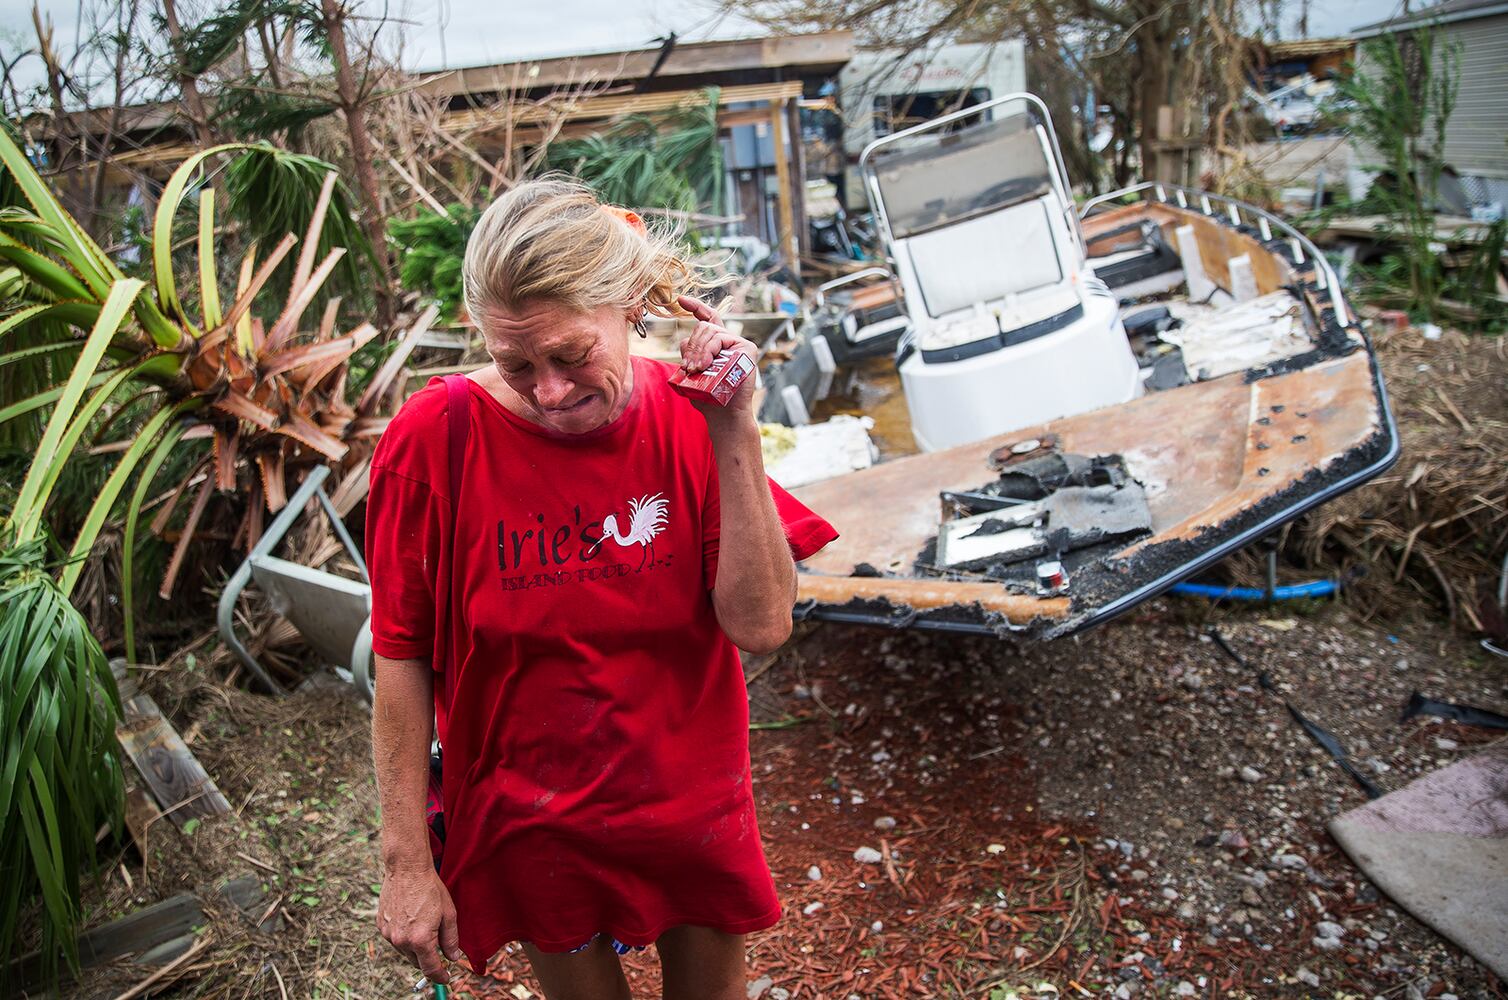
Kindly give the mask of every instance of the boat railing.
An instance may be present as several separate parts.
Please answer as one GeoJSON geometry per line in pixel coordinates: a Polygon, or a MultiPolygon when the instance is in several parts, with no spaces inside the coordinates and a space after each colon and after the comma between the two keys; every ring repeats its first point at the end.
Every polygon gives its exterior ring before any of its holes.
{"type": "Polygon", "coordinates": [[[868,278],[879,277],[884,278],[893,284],[895,280],[893,273],[887,268],[881,267],[870,267],[842,276],[822,284],[818,288],[815,294],[815,306],[818,310],[824,307],[826,299],[826,295],[842,287],[868,278]]]}
{"type": "Polygon", "coordinates": [[[1194,206],[1204,215],[1217,218],[1222,212],[1233,226],[1249,225],[1257,229],[1264,244],[1278,237],[1287,240],[1296,265],[1302,265],[1306,258],[1314,263],[1318,289],[1327,293],[1337,321],[1343,327],[1351,326],[1355,319],[1346,305],[1339,279],[1330,262],[1307,236],[1277,216],[1253,205],[1233,198],[1163,182],[1145,182],[1088,199],[1079,209],[1079,220],[1086,219],[1093,211],[1111,203],[1134,195],[1140,200],[1153,200],[1187,210],[1194,206]]]}
{"type": "Polygon", "coordinates": [[[1055,179],[1060,188],[1059,196],[1065,202],[1064,219],[1072,239],[1076,239],[1082,254],[1086,252],[1078,217],[1072,210],[1072,188],[1056,131],[1046,104],[1036,95],[1025,91],[1006,94],[978,104],[965,107],[871,141],[861,152],[859,163],[860,174],[886,243],[893,247],[894,239],[873,163],[873,156],[879,150],[910,138],[945,127],[953,122],[981,116],[997,107],[1014,102],[1022,102],[1035,109],[1050,143],[1055,179]]]}

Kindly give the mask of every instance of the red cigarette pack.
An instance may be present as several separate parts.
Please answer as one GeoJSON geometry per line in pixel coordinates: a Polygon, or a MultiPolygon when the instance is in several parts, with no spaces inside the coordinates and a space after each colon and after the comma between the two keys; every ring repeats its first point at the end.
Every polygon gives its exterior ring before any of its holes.
{"type": "Polygon", "coordinates": [[[674,390],[693,400],[714,402],[725,407],[745,380],[754,373],[755,365],[753,358],[747,349],[740,347],[729,347],[720,352],[709,367],[699,374],[689,375],[679,369],[667,380],[674,390]]]}

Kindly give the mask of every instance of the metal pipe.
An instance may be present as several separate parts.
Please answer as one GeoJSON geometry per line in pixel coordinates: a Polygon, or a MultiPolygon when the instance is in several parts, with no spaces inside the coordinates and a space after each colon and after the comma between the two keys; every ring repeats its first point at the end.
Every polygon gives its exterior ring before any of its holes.
{"type": "Polygon", "coordinates": [[[1183,207],[1187,208],[1187,194],[1195,194],[1208,197],[1218,202],[1236,207],[1256,220],[1265,242],[1271,239],[1274,229],[1292,241],[1325,273],[1327,290],[1337,323],[1343,327],[1353,326],[1352,317],[1341,292],[1341,285],[1329,262],[1308,237],[1281,219],[1254,205],[1229,197],[1204,193],[1158,182],[1143,183],[1101,195],[1086,202],[1080,209],[1080,219],[1085,218],[1095,209],[1108,202],[1155,189],[1161,194],[1165,188],[1171,187],[1179,197],[1183,207]]]}
{"type": "MultiPolygon", "coordinates": [[[[238,660],[272,692],[281,694],[285,691],[267,672],[239,639],[234,630],[234,612],[239,595],[251,580],[253,560],[270,554],[316,493],[323,498],[321,486],[330,473],[328,466],[317,466],[309,471],[299,488],[267,529],[227,583],[217,606],[217,623],[220,636],[238,660]]],[[[349,543],[349,535],[340,527],[344,542],[349,543]]],[[[340,526],[339,518],[332,518],[336,525],[340,526]]]]}
{"type": "Polygon", "coordinates": [[[870,267],[840,277],[819,285],[815,295],[815,305],[819,309],[825,305],[825,294],[845,285],[855,282],[867,277],[884,277],[894,282],[894,276],[888,269],[881,267],[870,267]]]}

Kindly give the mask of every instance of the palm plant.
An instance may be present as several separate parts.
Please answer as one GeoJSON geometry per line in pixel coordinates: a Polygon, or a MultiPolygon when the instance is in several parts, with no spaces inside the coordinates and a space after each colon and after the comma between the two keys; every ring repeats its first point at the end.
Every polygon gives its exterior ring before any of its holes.
{"type": "Polygon", "coordinates": [[[1387,34],[1365,44],[1366,68],[1339,81],[1339,92],[1354,105],[1349,117],[1353,141],[1379,158],[1380,178],[1368,194],[1371,209],[1382,217],[1401,250],[1387,255],[1378,267],[1365,276],[1371,298],[1384,304],[1400,305],[1421,320],[1437,319],[1444,268],[1435,247],[1439,184],[1444,166],[1445,131],[1456,102],[1459,85],[1459,56],[1453,47],[1439,43],[1431,31],[1421,28],[1402,37],[1387,34]]]}
{"type": "Polygon", "coordinates": [[[717,121],[718,97],[715,89],[707,91],[707,102],[654,116],[642,115],[629,116],[606,131],[585,138],[556,143],[548,149],[547,168],[568,172],[593,188],[607,202],[637,209],[666,208],[690,213],[701,207],[720,208],[723,164],[717,121]]]}
{"type": "Polygon", "coordinates": [[[443,215],[422,207],[414,219],[389,219],[388,234],[399,250],[400,280],[404,288],[416,292],[439,303],[443,315],[450,319],[457,317],[463,306],[462,267],[467,242],[481,215],[481,210],[460,204],[450,204],[443,215]]]}
{"type": "MultiPolygon", "coordinates": [[[[186,439],[211,438],[153,522],[163,530],[178,500],[193,497],[159,592],[168,597],[212,491],[236,491],[249,498],[239,535],[249,547],[260,534],[263,513],[286,505],[290,470],[345,459],[354,438],[379,435],[385,420],[376,415],[408,353],[403,345],[391,354],[354,404],[346,401],[347,361],[378,332],[366,322],[343,334],[337,331],[338,302],[327,303],[314,329],[300,333],[302,318],[346,252],[337,246],[315,260],[338,175],[329,167],[285,297],[257,315],[251,306],[299,240],[290,232],[260,259],[254,244],[239,264],[233,293],[223,306],[217,269],[214,191],[199,190],[195,281],[181,289],[174,270],[172,222],[208,160],[225,154],[269,156],[267,149],[221,145],[195,154],[173,174],[160,198],[153,228],[151,282],[127,277],[61,206],[12,139],[0,130],[0,174],[18,190],[20,204],[0,209],[0,351],[27,334],[27,346],[0,354],[0,371],[42,357],[69,359],[65,378],[17,398],[0,398],[0,427],[21,419],[46,419],[20,490],[0,497],[0,849],[0,977],[6,965],[24,900],[41,894],[44,957],[73,964],[79,878],[101,821],[119,821],[121,777],[113,737],[118,701],[102,650],[69,599],[99,534],[124,497],[122,574],[127,658],[135,660],[132,556],[142,504],[164,462],[186,439]],[[49,505],[65,471],[91,449],[119,455],[70,538],[52,538],[48,530],[49,505]]],[[[427,313],[403,340],[410,346],[434,312],[427,313]]]]}
{"type": "MultiPolygon", "coordinates": [[[[241,226],[246,238],[271,246],[286,233],[307,231],[330,174],[330,165],[316,157],[283,150],[263,141],[254,145],[255,154],[238,156],[226,166],[224,177],[228,214],[241,226]]],[[[347,250],[315,304],[337,293],[350,302],[370,303],[372,288],[371,275],[379,268],[375,252],[357,219],[355,203],[346,184],[338,179],[332,191],[316,253],[322,256],[341,246],[347,250]]],[[[294,261],[285,259],[268,285],[282,295],[288,291],[292,278],[294,261]]]]}

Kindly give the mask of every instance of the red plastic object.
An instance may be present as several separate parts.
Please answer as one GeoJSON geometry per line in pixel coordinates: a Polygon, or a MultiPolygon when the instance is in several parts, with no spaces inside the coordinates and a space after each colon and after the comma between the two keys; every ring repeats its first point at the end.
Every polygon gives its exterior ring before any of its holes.
{"type": "Polygon", "coordinates": [[[691,399],[699,401],[710,401],[725,407],[746,379],[754,373],[755,363],[749,351],[741,347],[730,347],[723,350],[706,370],[698,374],[690,375],[678,370],[671,375],[669,383],[675,391],[691,399]]]}

